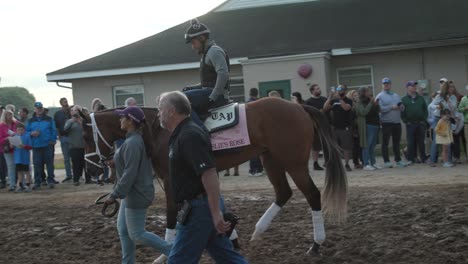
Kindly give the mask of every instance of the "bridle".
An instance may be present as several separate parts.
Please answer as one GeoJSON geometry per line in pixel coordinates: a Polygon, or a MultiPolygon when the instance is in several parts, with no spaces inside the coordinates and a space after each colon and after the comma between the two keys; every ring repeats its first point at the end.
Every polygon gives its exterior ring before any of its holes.
{"type": "Polygon", "coordinates": [[[91,113],[90,116],[91,124],[85,124],[92,127],[93,137],[95,144],[95,152],[85,154],[85,161],[97,167],[102,169],[106,166],[103,165],[104,161],[108,160],[109,157],[103,156],[99,147],[99,139],[104,142],[104,143],[111,151],[113,150],[113,146],[107,142],[107,141],[103,136],[98,127],[96,122],[94,113],[91,113]],[[101,163],[97,163],[89,159],[89,157],[93,157],[94,156],[98,156],[101,163]]]}

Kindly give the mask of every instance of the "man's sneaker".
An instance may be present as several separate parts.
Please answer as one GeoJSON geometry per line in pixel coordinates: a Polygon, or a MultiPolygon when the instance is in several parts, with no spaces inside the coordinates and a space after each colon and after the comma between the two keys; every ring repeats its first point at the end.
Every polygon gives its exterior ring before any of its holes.
{"type": "Polygon", "coordinates": [[[72,179],[71,177],[66,177],[63,181],[62,179],[62,183],[70,182],[72,179]]]}
{"type": "Polygon", "coordinates": [[[346,171],[351,172],[352,170],[349,164],[346,164],[345,167],[346,171]]]}
{"type": "Polygon", "coordinates": [[[6,183],[0,183],[0,189],[2,189],[6,188],[6,183]]]}
{"type": "Polygon", "coordinates": [[[55,187],[55,183],[51,183],[46,185],[51,189],[53,189],[55,187]]]}
{"type": "Polygon", "coordinates": [[[370,165],[366,165],[363,169],[363,170],[368,171],[373,171],[377,169],[375,168],[374,167],[370,165]]]}
{"type": "Polygon", "coordinates": [[[42,183],[42,186],[47,186],[48,185],[46,181],[42,181],[41,185],[42,183]]]}
{"type": "Polygon", "coordinates": [[[23,190],[20,186],[16,188],[15,193],[19,193],[24,191],[23,190]]]}
{"type": "Polygon", "coordinates": [[[318,163],[316,160],[314,163],[314,170],[316,170],[320,171],[324,170],[318,163]]]}
{"type": "Polygon", "coordinates": [[[7,190],[10,192],[14,192],[15,191],[15,187],[11,188],[11,187],[7,190]]]}
{"type": "Polygon", "coordinates": [[[407,161],[406,164],[406,166],[409,166],[413,164],[413,162],[411,161],[407,161]]]}
{"type": "Polygon", "coordinates": [[[258,177],[263,176],[263,172],[258,172],[253,175],[256,177],[258,177]]]}
{"type": "Polygon", "coordinates": [[[409,165],[407,163],[402,161],[398,161],[396,164],[398,167],[403,168],[401,167],[406,167],[409,165]]]}
{"type": "Polygon", "coordinates": [[[393,163],[389,162],[385,162],[384,164],[384,168],[393,168],[393,163]]]}
{"type": "Polygon", "coordinates": [[[384,168],[376,164],[374,164],[370,166],[374,167],[376,170],[380,170],[384,168]]]}
{"type": "Polygon", "coordinates": [[[24,192],[28,193],[31,192],[31,188],[28,186],[27,185],[24,189],[24,192]]]}
{"type": "Polygon", "coordinates": [[[449,162],[444,162],[443,167],[445,168],[449,168],[454,167],[454,164],[449,162]]]}
{"type": "Polygon", "coordinates": [[[73,185],[75,186],[79,186],[80,184],[79,180],[78,182],[74,182],[73,185]]]}
{"type": "Polygon", "coordinates": [[[32,190],[41,190],[41,186],[39,185],[34,185],[32,188],[32,190]]]}

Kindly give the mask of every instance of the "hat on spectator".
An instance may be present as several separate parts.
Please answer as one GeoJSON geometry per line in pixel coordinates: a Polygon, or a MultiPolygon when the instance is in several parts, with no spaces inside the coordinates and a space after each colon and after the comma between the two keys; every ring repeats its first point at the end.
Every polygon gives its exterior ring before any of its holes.
{"type": "Polygon", "coordinates": [[[439,82],[442,83],[444,83],[448,81],[448,79],[444,77],[445,78],[441,78],[439,82]]]}
{"type": "Polygon", "coordinates": [[[406,83],[406,87],[410,87],[411,85],[411,87],[416,85],[419,83],[416,81],[409,81],[406,83]]]}
{"type": "Polygon", "coordinates": [[[43,108],[43,104],[40,102],[35,102],[34,107],[39,108],[43,108]]]}
{"type": "Polygon", "coordinates": [[[114,112],[120,116],[124,116],[129,117],[138,123],[142,122],[145,118],[145,115],[143,111],[139,107],[135,106],[129,106],[122,110],[114,110],[116,111],[114,112]]]}
{"type": "Polygon", "coordinates": [[[382,79],[382,84],[391,83],[391,79],[387,77],[386,77],[382,79]]]}

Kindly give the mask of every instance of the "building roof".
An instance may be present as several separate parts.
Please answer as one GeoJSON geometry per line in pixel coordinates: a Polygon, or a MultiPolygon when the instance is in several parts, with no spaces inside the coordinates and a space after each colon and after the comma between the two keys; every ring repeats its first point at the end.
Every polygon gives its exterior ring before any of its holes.
{"type": "MultiPolygon", "coordinates": [[[[443,1],[439,0],[395,0],[389,1],[367,0],[321,0],[287,4],[245,8],[225,11],[214,10],[200,17],[199,20],[211,29],[212,37],[221,46],[227,50],[231,58],[249,58],[270,57],[328,51],[335,49],[347,48],[351,49],[458,39],[468,39],[468,1],[462,0],[443,1]]],[[[60,81],[53,76],[63,76],[67,74],[169,65],[194,62],[199,59],[184,40],[183,36],[189,24],[184,23],[157,34],[98,56],[47,74],[49,81],[60,81]]]]}

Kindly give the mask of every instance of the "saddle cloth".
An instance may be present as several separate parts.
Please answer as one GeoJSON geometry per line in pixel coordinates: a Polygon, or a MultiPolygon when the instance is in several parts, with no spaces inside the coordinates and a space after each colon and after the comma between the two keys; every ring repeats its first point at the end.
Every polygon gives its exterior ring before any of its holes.
{"type": "Polygon", "coordinates": [[[250,145],[250,140],[247,127],[245,104],[240,104],[234,103],[225,107],[232,110],[225,110],[221,112],[217,112],[217,116],[213,112],[221,108],[213,109],[212,115],[205,123],[210,131],[217,131],[210,134],[211,138],[212,149],[213,151],[220,150],[235,148],[243,146],[250,145]],[[209,119],[212,119],[212,117],[217,117],[217,119],[221,119],[220,123],[229,117],[230,121],[226,121],[226,123],[222,123],[219,125],[214,125],[208,126],[207,123],[209,119]],[[232,121],[233,119],[237,119],[237,122],[232,121]],[[237,108],[237,112],[233,110],[237,108]],[[230,127],[228,129],[225,127],[230,127]]]}
{"type": "Polygon", "coordinates": [[[232,127],[238,124],[239,119],[238,110],[238,103],[232,103],[216,108],[208,110],[209,115],[205,121],[204,124],[207,129],[211,133],[227,128],[232,127]]]}

